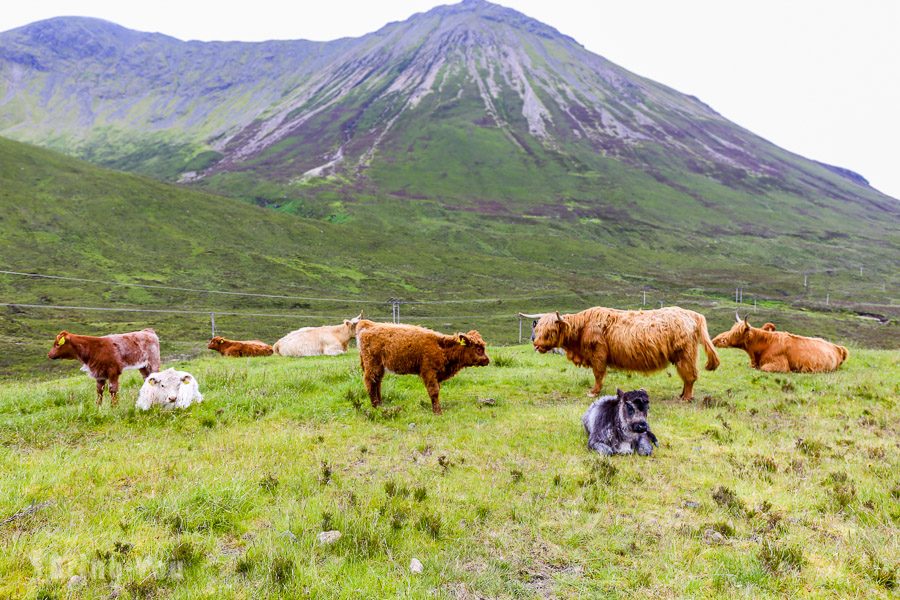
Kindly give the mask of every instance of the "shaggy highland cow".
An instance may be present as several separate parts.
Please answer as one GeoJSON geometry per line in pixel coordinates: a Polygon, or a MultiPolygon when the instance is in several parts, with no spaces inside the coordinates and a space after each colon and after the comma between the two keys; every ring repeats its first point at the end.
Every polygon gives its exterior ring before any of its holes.
{"type": "Polygon", "coordinates": [[[761,328],[756,328],[751,325],[746,317],[742,319],[736,312],[735,317],[736,321],[731,329],[716,336],[712,341],[715,346],[721,348],[738,348],[744,350],[750,358],[750,367],[769,372],[802,372],[811,373],[830,372],[838,369],[849,356],[847,348],[834,344],[823,339],[802,336],[783,331],[776,331],[774,325],[767,323],[761,328]]]}
{"type": "Polygon", "coordinates": [[[592,368],[596,382],[587,395],[594,397],[599,396],[608,367],[630,371],[651,372],[663,369],[672,363],[683,381],[682,398],[686,402],[693,398],[693,387],[698,375],[697,364],[698,344],[702,343],[707,357],[706,369],[712,371],[719,367],[719,359],[708,333],[705,317],[698,313],[677,307],[640,311],[619,310],[595,306],[575,314],[546,313],[539,319],[534,329],[533,344],[537,351],[545,353],[557,348],[565,350],[568,359],[576,365],[592,368]]]}
{"type": "Polygon", "coordinates": [[[604,455],[637,453],[644,456],[652,454],[652,445],[658,445],[656,436],[651,432],[647,420],[649,409],[649,398],[647,392],[643,389],[627,392],[617,389],[617,396],[605,396],[593,402],[582,418],[583,424],[588,437],[588,447],[604,455]]]}
{"type": "Polygon", "coordinates": [[[386,371],[401,375],[416,374],[421,377],[431,400],[434,414],[441,414],[442,410],[439,398],[440,383],[449,379],[462,369],[471,366],[485,366],[490,363],[484,340],[476,330],[464,334],[446,335],[421,327],[409,325],[378,323],[361,319],[356,328],[356,336],[365,383],[373,408],[381,405],[381,382],[386,371]]]}

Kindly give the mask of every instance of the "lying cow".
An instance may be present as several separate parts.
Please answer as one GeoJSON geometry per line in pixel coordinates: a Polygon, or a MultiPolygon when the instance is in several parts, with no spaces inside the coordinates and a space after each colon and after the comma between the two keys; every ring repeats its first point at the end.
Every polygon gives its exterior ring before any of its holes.
{"type": "Polygon", "coordinates": [[[208,349],[215,350],[224,356],[233,357],[268,356],[273,354],[273,347],[259,340],[241,341],[230,340],[217,335],[211,339],[208,345],[208,349]]]}
{"type": "Polygon", "coordinates": [[[154,405],[159,405],[165,408],[187,408],[193,403],[201,403],[203,398],[199,390],[198,382],[190,373],[169,368],[163,371],[150,374],[145,381],[139,393],[136,408],[146,411],[154,405]]]}
{"type": "Polygon", "coordinates": [[[324,355],[338,355],[346,352],[351,338],[356,334],[357,324],[362,317],[362,312],[360,315],[350,320],[344,320],[342,324],[334,326],[306,327],[290,332],[275,343],[273,347],[274,353],[278,355],[298,357],[324,355]]]}
{"type": "Polygon", "coordinates": [[[738,348],[743,350],[749,355],[751,367],[768,372],[828,372],[836,370],[849,356],[848,349],[819,338],[804,337],[786,332],[752,327],[747,318],[742,319],[736,314],[736,322],[731,329],[716,336],[713,340],[714,346],[722,348],[738,348]]]}
{"type": "Polygon", "coordinates": [[[358,322],[356,336],[365,383],[373,408],[381,404],[381,382],[386,370],[398,374],[417,374],[421,377],[431,399],[433,412],[440,415],[442,411],[439,399],[440,383],[452,377],[463,368],[471,366],[487,366],[490,361],[485,351],[485,342],[477,331],[473,330],[465,334],[446,335],[418,326],[381,323],[363,320],[358,322]]]}
{"type": "Polygon", "coordinates": [[[533,345],[538,352],[545,353],[559,347],[566,351],[567,358],[576,365],[592,368],[596,382],[587,395],[598,396],[608,367],[641,372],[651,372],[663,369],[669,364],[674,364],[684,383],[681,398],[687,402],[693,398],[693,386],[698,376],[696,362],[698,353],[697,343],[702,342],[707,357],[706,370],[715,370],[719,364],[719,359],[709,337],[705,317],[693,311],[674,307],[643,311],[632,311],[596,307],[574,314],[561,315],[557,312],[543,315],[535,327],[533,345]]]}
{"type": "Polygon", "coordinates": [[[82,369],[96,380],[97,398],[97,406],[102,404],[104,387],[108,384],[112,406],[116,406],[118,401],[119,377],[124,370],[138,369],[145,379],[153,372],[158,371],[160,366],[159,340],[154,330],[150,328],[135,332],[98,337],[73,334],[67,331],[62,331],[56,336],[53,347],[48,354],[49,359],[78,359],[82,364],[82,369]]]}
{"type": "Polygon", "coordinates": [[[637,453],[644,456],[652,454],[652,445],[658,445],[657,439],[650,429],[647,420],[649,409],[649,398],[647,392],[643,389],[627,392],[617,389],[616,396],[605,396],[593,402],[582,418],[583,425],[588,437],[588,448],[605,455],[637,453]]]}

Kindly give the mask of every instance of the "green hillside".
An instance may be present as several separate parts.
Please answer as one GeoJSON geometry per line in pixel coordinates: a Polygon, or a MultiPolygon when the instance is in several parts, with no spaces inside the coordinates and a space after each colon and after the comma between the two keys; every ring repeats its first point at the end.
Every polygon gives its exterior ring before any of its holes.
{"type": "Polygon", "coordinates": [[[897,345],[897,311],[890,306],[897,279],[882,266],[896,263],[896,249],[871,245],[863,275],[858,274],[856,258],[830,252],[832,244],[813,238],[790,250],[778,248],[783,239],[719,235],[636,224],[632,230],[575,217],[516,218],[450,210],[426,200],[357,197],[352,205],[335,198],[330,219],[313,220],[102,168],[29,145],[0,139],[0,269],[125,283],[285,295],[293,298],[259,298],[0,275],[0,302],[89,307],[134,307],[161,310],[197,310],[198,314],[92,312],[9,307],[0,308],[0,372],[33,374],[38,370],[67,368],[45,360],[48,342],[62,328],[93,334],[153,325],[160,333],[168,356],[201,353],[210,334],[209,311],[286,315],[282,318],[219,315],[218,332],[231,337],[258,337],[272,341],[296,327],[334,322],[364,310],[375,319],[389,319],[388,298],[459,303],[403,305],[402,318],[447,331],[478,328],[492,344],[517,341],[516,311],[576,310],[598,304],[638,309],[645,289],[649,308],[661,302],[695,308],[708,315],[711,330],[726,329],[734,314],[733,281],[745,285],[745,313],[759,299],[754,319],[775,321],[785,328],[873,347],[897,345]],[[772,257],[789,258],[798,264],[844,266],[829,273],[814,273],[805,289],[800,274],[783,271],[772,257]],[[888,325],[856,314],[873,313],[889,320],[888,325]],[[828,313],[811,310],[824,307],[823,295],[830,294],[828,313]],[[316,298],[374,302],[365,304],[316,298]]]}

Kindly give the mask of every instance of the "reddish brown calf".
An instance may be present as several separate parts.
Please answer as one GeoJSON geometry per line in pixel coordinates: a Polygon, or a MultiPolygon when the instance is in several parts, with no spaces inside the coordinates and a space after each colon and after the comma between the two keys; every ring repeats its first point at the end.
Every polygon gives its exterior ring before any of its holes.
{"type": "Polygon", "coordinates": [[[214,350],[225,356],[232,357],[268,356],[273,354],[273,347],[259,340],[241,341],[228,340],[220,336],[216,336],[211,339],[208,345],[208,349],[214,350]]]}
{"type": "Polygon", "coordinates": [[[116,406],[119,386],[118,379],[123,370],[138,369],[145,380],[150,373],[159,371],[160,365],[159,340],[154,330],[149,328],[140,331],[99,337],[73,334],[67,331],[60,332],[56,337],[52,348],[48,354],[49,359],[78,359],[82,364],[82,369],[97,381],[97,406],[102,404],[104,387],[108,384],[112,405],[116,406]]]}
{"type": "Polygon", "coordinates": [[[452,377],[463,368],[471,366],[487,366],[490,361],[485,351],[485,342],[477,331],[473,330],[465,334],[446,335],[417,326],[376,323],[362,319],[358,324],[356,336],[365,383],[373,408],[381,404],[381,382],[386,370],[399,374],[417,374],[421,377],[431,399],[433,412],[440,415],[442,411],[439,398],[440,383],[452,377]]]}

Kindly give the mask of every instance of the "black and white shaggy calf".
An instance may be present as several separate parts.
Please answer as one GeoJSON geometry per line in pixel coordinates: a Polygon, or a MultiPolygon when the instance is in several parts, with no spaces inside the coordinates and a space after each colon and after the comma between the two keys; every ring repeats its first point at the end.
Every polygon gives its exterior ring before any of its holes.
{"type": "Polygon", "coordinates": [[[593,402],[583,417],[582,421],[588,437],[588,447],[604,455],[637,453],[644,456],[652,454],[652,445],[658,445],[656,436],[651,432],[647,420],[649,409],[649,397],[644,389],[626,392],[618,389],[616,396],[604,396],[593,402]]]}

